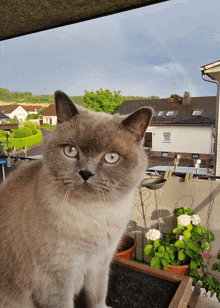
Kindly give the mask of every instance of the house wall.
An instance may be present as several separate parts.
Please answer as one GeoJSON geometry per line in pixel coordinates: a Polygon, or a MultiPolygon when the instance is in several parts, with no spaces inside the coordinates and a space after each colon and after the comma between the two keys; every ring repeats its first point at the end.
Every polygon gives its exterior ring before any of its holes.
{"type": "Polygon", "coordinates": [[[147,132],[152,132],[152,144],[151,155],[156,155],[161,156],[163,152],[168,152],[169,156],[174,156],[174,154],[182,154],[182,157],[191,157],[192,153],[195,154],[200,154],[200,158],[209,158],[213,151],[212,148],[213,141],[212,132],[212,126],[150,126],[147,130],[147,132]],[[164,141],[164,133],[170,133],[170,141],[164,141]]]}
{"type": "Polygon", "coordinates": [[[20,106],[18,106],[12,113],[8,114],[5,114],[11,118],[11,119],[15,116],[17,117],[19,121],[25,121],[27,117],[28,113],[26,110],[25,110],[20,106]]]}
{"type": "Polygon", "coordinates": [[[52,125],[56,125],[57,123],[57,116],[43,116],[43,123],[51,124],[50,123],[50,118],[52,121],[52,125]]]}

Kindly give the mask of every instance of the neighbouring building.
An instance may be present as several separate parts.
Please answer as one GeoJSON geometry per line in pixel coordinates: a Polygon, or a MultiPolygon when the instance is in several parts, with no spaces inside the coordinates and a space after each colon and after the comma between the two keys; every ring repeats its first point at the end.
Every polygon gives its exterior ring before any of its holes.
{"type": "Polygon", "coordinates": [[[31,105],[33,106],[23,106],[23,107],[28,113],[29,114],[37,114],[40,109],[42,109],[42,106],[35,106],[31,105]]]}
{"type": "Polygon", "coordinates": [[[28,113],[22,106],[16,105],[0,105],[0,112],[1,112],[6,115],[12,120],[15,115],[18,119],[18,120],[23,122],[25,121],[28,114],[28,113]]]}
{"type": "Polygon", "coordinates": [[[43,119],[43,123],[45,123],[55,125],[57,124],[57,118],[55,108],[55,104],[52,104],[48,106],[42,113],[43,119]]]}
{"type": "Polygon", "coordinates": [[[194,158],[207,159],[212,158],[214,151],[214,140],[216,105],[216,96],[202,97],[190,97],[190,94],[186,91],[183,96],[183,98],[176,95],[174,95],[167,99],[134,100],[123,102],[115,112],[123,115],[131,113],[141,107],[148,106],[152,107],[154,110],[154,115],[150,125],[145,134],[145,147],[151,151],[151,155],[155,156],[172,157],[176,154],[181,154],[182,157],[189,158],[194,158]]]}
{"type": "Polygon", "coordinates": [[[0,124],[6,123],[9,119],[10,121],[10,118],[6,115],[1,112],[0,113],[0,124]]]}

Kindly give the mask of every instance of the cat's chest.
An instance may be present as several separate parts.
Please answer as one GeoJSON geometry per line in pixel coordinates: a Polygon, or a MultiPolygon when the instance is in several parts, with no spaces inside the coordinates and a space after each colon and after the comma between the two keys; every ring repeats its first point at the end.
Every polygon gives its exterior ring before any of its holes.
{"type": "Polygon", "coordinates": [[[71,202],[71,201],[65,204],[65,207],[61,208],[58,203],[53,203],[53,209],[56,214],[56,222],[58,227],[60,231],[66,232],[69,237],[78,238],[77,234],[82,238],[86,239],[87,238],[91,240],[96,239],[97,240],[106,236],[113,239],[125,229],[128,222],[130,218],[133,202],[132,194],[127,196],[119,202],[115,204],[110,204],[104,205],[100,203],[91,203],[83,204],[71,202]]]}

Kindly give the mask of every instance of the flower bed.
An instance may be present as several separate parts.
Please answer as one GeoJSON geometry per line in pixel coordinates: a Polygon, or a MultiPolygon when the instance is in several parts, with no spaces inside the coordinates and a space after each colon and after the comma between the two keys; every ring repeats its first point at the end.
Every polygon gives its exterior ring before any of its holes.
{"type": "MultiPolygon", "coordinates": [[[[42,133],[39,129],[38,132],[34,135],[28,137],[22,138],[10,138],[9,136],[8,141],[9,142],[8,145],[11,150],[14,146],[17,150],[19,150],[23,149],[23,147],[28,147],[28,148],[41,142],[42,140],[42,133]]],[[[0,142],[6,143],[8,138],[2,137],[0,138],[0,142]]]]}

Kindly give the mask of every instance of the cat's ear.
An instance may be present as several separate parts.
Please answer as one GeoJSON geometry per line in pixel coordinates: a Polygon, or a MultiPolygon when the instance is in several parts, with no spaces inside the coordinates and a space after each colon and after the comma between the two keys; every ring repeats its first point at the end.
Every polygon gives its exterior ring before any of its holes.
{"type": "Polygon", "coordinates": [[[135,135],[135,141],[138,141],[142,139],[146,130],[149,125],[154,112],[152,108],[148,107],[144,107],[137,110],[125,118],[121,123],[121,128],[125,129],[129,131],[135,135]]]}
{"type": "Polygon", "coordinates": [[[60,123],[65,122],[70,120],[77,114],[79,114],[79,112],[73,101],[63,92],[59,90],[56,90],[54,94],[55,106],[57,117],[57,122],[60,123]]]}

